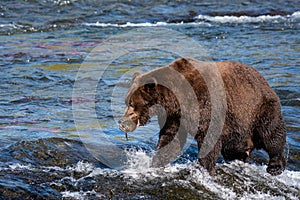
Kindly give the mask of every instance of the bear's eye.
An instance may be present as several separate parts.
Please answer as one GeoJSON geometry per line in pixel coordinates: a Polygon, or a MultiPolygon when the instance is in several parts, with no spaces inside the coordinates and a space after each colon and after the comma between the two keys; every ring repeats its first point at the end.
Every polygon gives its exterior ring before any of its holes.
{"type": "Polygon", "coordinates": [[[131,102],[129,102],[128,106],[130,107],[134,107],[133,103],[131,102]]]}

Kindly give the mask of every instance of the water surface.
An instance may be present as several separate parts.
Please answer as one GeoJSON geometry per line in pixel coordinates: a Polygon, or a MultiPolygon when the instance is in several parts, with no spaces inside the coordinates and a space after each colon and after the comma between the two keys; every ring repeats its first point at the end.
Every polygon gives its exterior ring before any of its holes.
{"type": "MultiPolygon", "coordinates": [[[[72,1],[51,0],[39,1],[0,1],[0,8],[0,175],[0,196],[4,199],[30,198],[35,199],[122,199],[267,199],[298,199],[300,187],[300,69],[300,40],[299,36],[300,18],[300,9],[297,1],[275,0],[257,3],[250,1],[222,1],[133,1],[72,1]],[[229,164],[220,159],[217,165],[217,176],[211,177],[196,166],[197,151],[194,142],[175,163],[164,168],[154,169],[149,167],[157,139],[158,127],[154,118],[150,124],[129,135],[129,141],[125,140],[124,134],[118,130],[116,119],[121,116],[124,108],[123,98],[128,86],[127,81],[134,71],[145,72],[172,62],[179,55],[159,49],[134,50],[117,58],[105,69],[97,68],[98,58],[90,62],[86,62],[95,48],[107,43],[107,39],[123,34],[135,37],[139,28],[148,34],[162,28],[183,34],[202,46],[198,58],[205,60],[234,60],[253,66],[263,75],[281,99],[283,115],[287,125],[287,154],[289,158],[286,171],[280,176],[272,177],[265,172],[268,157],[264,152],[259,151],[252,155],[252,163],[246,164],[237,161],[229,164]],[[86,143],[92,142],[96,134],[104,134],[114,145],[127,150],[125,168],[120,170],[108,168],[86,148],[86,143]],[[74,95],[74,86],[80,69],[91,66],[104,75],[96,81],[96,96],[92,99],[74,95]],[[88,124],[89,131],[79,133],[74,118],[74,105],[85,106],[95,102],[96,123],[88,124]]],[[[181,39],[177,33],[167,38],[158,38],[159,41],[177,41],[181,39]]]]}

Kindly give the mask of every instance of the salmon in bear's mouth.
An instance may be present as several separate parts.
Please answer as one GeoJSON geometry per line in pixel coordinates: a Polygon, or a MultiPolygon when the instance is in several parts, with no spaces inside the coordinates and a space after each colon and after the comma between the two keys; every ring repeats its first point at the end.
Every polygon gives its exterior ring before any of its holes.
{"type": "Polygon", "coordinates": [[[132,121],[128,120],[120,119],[119,122],[119,129],[126,134],[125,135],[125,136],[128,141],[128,137],[127,133],[130,132],[134,131],[138,126],[138,124],[137,124],[132,121]]]}

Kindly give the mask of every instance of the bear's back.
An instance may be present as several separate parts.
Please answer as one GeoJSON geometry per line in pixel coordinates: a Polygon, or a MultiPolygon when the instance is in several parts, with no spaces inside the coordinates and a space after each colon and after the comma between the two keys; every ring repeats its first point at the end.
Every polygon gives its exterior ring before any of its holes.
{"type": "Polygon", "coordinates": [[[269,109],[265,106],[271,103],[273,108],[280,110],[280,101],[277,95],[269,85],[263,76],[255,69],[247,65],[238,62],[226,61],[221,62],[216,63],[223,80],[226,93],[226,98],[228,109],[236,116],[234,116],[240,123],[245,125],[247,124],[250,126],[253,122],[250,120],[254,120],[260,117],[260,113],[264,112],[264,109],[269,109]]]}
{"type": "MultiPolygon", "coordinates": [[[[211,95],[213,91],[203,91],[206,90],[214,90],[215,88],[208,89],[208,81],[212,81],[220,83],[218,79],[222,78],[222,86],[225,92],[226,96],[227,110],[232,114],[239,124],[243,124],[247,128],[253,124],[253,120],[257,119],[260,116],[255,116],[264,111],[265,105],[272,104],[272,107],[280,110],[280,102],[278,97],[261,74],[255,69],[247,65],[237,62],[228,61],[214,62],[204,62],[196,60],[192,58],[179,58],[168,66],[181,73],[190,81],[192,85],[197,82],[198,91],[196,93],[199,99],[203,100],[203,96],[211,95]],[[194,81],[195,77],[199,77],[195,79],[202,79],[199,81],[194,81]],[[196,76],[198,72],[202,77],[196,76]]],[[[216,89],[220,90],[219,85],[216,89]]]]}

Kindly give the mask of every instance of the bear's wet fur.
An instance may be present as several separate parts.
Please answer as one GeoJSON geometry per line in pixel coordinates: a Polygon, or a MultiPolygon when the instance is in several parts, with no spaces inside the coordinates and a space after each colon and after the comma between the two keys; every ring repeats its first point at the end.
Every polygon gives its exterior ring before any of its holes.
{"type": "MultiPolygon", "coordinates": [[[[193,115],[186,117],[185,122],[182,118],[181,113],[183,109],[193,109],[200,113],[198,126],[194,135],[193,135],[198,144],[198,150],[200,151],[211,121],[213,120],[212,111],[212,107],[211,92],[204,78],[206,68],[203,72],[203,66],[208,65],[215,66],[223,81],[223,86],[226,97],[225,118],[220,137],[205,157],[199,157],[199,163],[208,170],[210,174],[215,174],[215,163],[220,152],[226,161],[238,159],[246,162],[250,154],[253,149],[263,149],[268,153],[270,158],[267,169],[267,172],[273,175],[278,175],[285,169],[286,161],[284,157],[284,148],[286,141],[286,128],[281,112],[281,107],[279,98],[269,85],[262,75],[253,68],[244,64],[229,61],[215,62],[201,62],[191,58],[179,58],[167,66],[159,68],[144,74],[135,74],[133,78],[133,82],[127,93],[126,100],[127,107],[124,115],[120,121],[120,129],[126,132],[131,132],[140,125],[145,125],[152,115],[158,115],[160,130],[157,148],[160,149],[168,145],[171,141],[176,139],[176,135],[181,125],[185,128],[186,132],[190,132],[191,126],[188,122],[194,119],[193,115]],[[171,69],[182,75],[182,76],[192,87],[198,102],[199,108],[183,108],[179,98],[175,88],[180,86],[182,80],[174,81],[168,71],[171,69]],[[153,105],[160,104],[163,109],[153,109],[153,105]],[[169,78],[168,87],[161,84],[169,78]]],[[[180,148],[185,144],[186,134],[183,137],[179,138],[180,148]]],[[[189,99],[191,94],[183,94],[184,98],[189,99]]]]}

